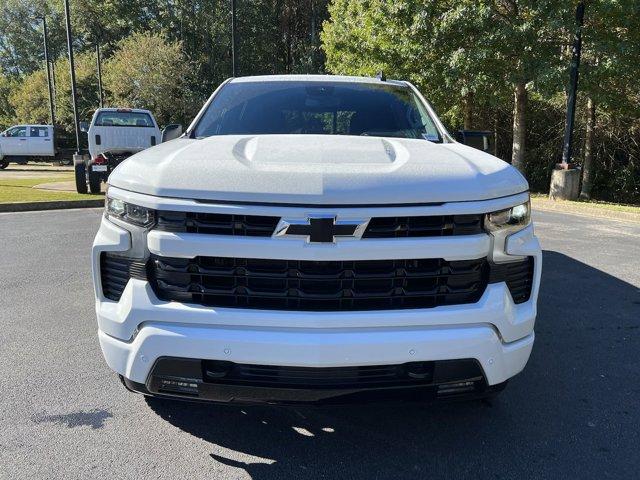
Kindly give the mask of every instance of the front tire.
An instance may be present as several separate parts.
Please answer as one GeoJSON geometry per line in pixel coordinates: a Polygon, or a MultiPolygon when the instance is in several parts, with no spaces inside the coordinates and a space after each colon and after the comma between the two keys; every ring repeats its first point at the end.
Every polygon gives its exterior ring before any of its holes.
{"type": "Polygon", "coordinates": [[[86,194],[88,190],[87,186],[86,167],[84,163],[75,165],[75,177],[76,189],[78,193],[82,194],[86,194]]]}
{"type": "Polygon", "coordinates": [[[9,161],[2,160],[1,162],[0,160],[0,169],[4,169],[8,167],[9,165],[9,161]]]}
{"type": "Polygon", "coordinates": [[[99,194],[101,191],[101,177],[98,175],[94,174],[90,172],[89,175],[89,189],[92,194],[99,194]]]}

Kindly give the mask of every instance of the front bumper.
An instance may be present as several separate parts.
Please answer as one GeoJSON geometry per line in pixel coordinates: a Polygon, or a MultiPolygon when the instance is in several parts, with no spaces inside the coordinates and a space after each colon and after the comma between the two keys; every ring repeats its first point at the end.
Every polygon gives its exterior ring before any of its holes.
{"type": "Polygon", "coordinates": [[[99,330],[100,344],[108,364],[112,369],[131,381],[148,385],[153,366],[159,358],[166,357],[224,360],[245,364],[261,364],[320,368],[342,366],[392,365],[418,361],[431,361],[472,358],[480,363],[487,385],[500,384],[521,371],[529,358],[534,340],[534,333],[508,344],[503,343],[494,328],[488,325],[472,325],[464,327],[441,327],[365,329],[330,331],[307,329],[282,330],[212,326],[182,325],[157,322],[148,322],[143,325],[133,341],[124,343],[99,330]]]}
{"type": "Polygon", "coordinates": [[[374,401],[390,401],[485,398],[502,390],[507,382],[489,386],[483,378],[480,365],[474,359],[468,359],[428,362],[418,362],[389,366],[323,368],[280,367],[253,365],[238,365],[234,363],[169,357],[162,357],[155,364],[145,384],[134,382],[120,375],[122,382],[129,390],[147,395],[196,401],[209,401],[221,403],[295,405],[300,404],[331,404],[360,403],[374,401]]]}
{"type": "MultiPolygon", "coordinates": [[[[94,279],[100,344],[108,365],[125,379],[131,389],[147,393],[164,394],[153,389],[153,368],[161,357],[227,361],[234,363],[318,368],[378,365],[398,365],[410,362],[430,362],[472,358],[480,365],[484,386],[497,388],[524,368],[532,350],[538,290],[541,272],[541,252],[532,226],[506,239],[504,249],[507,255],[534,257],[534,280],[530,300],[516,305],[505,283],[489,283],[478,303],[409,310],[330,312],[271,311],[212,307],[163,301],[157,298],[148,282],[134,278],[130,279],[119,301],[108,300],[102,294],[100,275],[100,254],[105,251],[129,251],[139,258],[150,252],[189,257],[199,255],[231,256],[241,250],[244,256],[267,255],[271,258],[311,258],[317,260],[336,258],[383,258],[387,255],[396,255],[400,258],[415,258],[427,251],[436,258],[459,259],[487,256],[492,246],[487,236],[472,236],[468,238],[370,242],[366,250],[351,242],[339,244],[334,248],[299,246],[269,240],[231,239],[205,235],[177,235],[154,231],[144,236],[143,245],[130,239],[137,233],[103,219],[93,250],[94,279]]],[[[201,398],[222,401],[245,399],[257,400],[261,391],[239,393],[219,386],[208,386],[201,398]]],[[[278,394],[262,391],[268,397],[278,401],[278,394]]]]}

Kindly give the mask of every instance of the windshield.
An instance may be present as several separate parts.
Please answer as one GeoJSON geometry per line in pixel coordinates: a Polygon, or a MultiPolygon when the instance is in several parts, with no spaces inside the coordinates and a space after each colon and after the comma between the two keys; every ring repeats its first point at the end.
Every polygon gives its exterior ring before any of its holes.
{"type": "Polygon", "coordinates": [[[98,114],[94,126],[106,126],[129,127],[155,127],[149,114],[141,112],[121,111],[103,111],[98,114]]]}
{"type": "Polygon", "coordinates": [[[422,103],[409,87],[389,84],[300,81],[261,81],[230,83],[224,86],[215,97],[196,126],[193,135],[197,138],[218,135],[245,134],[305,134],[356,135],[424,139],[439,142],[441,137],[434,123],[422,103]]]}

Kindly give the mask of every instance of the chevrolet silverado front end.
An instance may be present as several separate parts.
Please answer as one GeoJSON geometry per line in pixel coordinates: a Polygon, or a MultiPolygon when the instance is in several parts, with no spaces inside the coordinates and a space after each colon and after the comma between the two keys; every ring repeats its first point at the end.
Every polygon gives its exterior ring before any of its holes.
{"type": "Polygon", "coordinates": [[[126,160],[110,175],[105,214],[93,246],[93,271],[100,343],[108,364],[132,391],[161,396],[226,402],[285,403],[357,400],[400,396],[416,398],[482,396],[499,391],[509,378],[522,371],[532,350],[542,255],[531,224],[528,185],[518,171],[501,160],[453,141],[421,94],[409,83],[352,77],[309,76],[244,77],[223,83],[181,138],[150,148],[126,160]]]}

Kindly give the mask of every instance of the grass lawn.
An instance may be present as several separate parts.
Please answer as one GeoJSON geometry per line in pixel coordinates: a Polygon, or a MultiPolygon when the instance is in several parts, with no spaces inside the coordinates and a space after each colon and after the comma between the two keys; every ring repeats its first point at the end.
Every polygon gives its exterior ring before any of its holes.
{"type": "Polygon", "coordinates": [[[72,200],[79,200],[100,199],[101,195],[83,195],[72,192],[62,192],[36,189],[32,188],[35,185],[54,182],[73,181],[74,179],[73,175],[65,176],[45,177],[22,179],[0,178],[0,203],[32,202],[41,201],[72,200]]]}
{"type": "Polygon", "coordinates": [[[531,193],[532,202],[544,203],[545,202],[553,202],[579,208],[581,207],[615,211],[640,214],[640,206],[624,204],[620,204],[590,200],[592,201],[580,200],[576,201],[550,200],[546,194],[531,193]]]}
{"type": "Polygon", "coordinates": [[[567,213],[573,213],[591,216],[622,220],[625,221],[640,222],[640,206],[594,201],[574,201],[550,200],[546,194],[531,194],[533,208],[544,210],[561,211],[567,213]]]}

